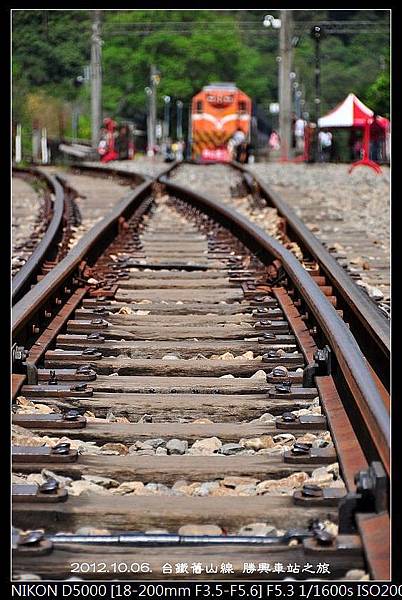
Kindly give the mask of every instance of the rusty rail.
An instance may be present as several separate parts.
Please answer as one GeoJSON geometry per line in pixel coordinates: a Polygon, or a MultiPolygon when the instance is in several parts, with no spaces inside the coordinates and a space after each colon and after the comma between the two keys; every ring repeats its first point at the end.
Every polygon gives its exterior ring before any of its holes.
{"type": "Polygon", "coordinates": [[[344,311],[345,320],[349,323],[351,330],[363,352],[385,386],[389,389],[390,379],[390,329],[389,322],[385,316],[355,283],[324,247],[315,235],[311,232],[288,204],[262,180],[243,165],[233,161],[230,165],[256,182],[259,191],[269,206],[275,207],[280,215],[286,219],[287,230],[291,238],[299,244],[303,251],[308,253],[317,262],[336,291],[340,309],[344,311]]]}
{"type": "Polygon", "coordinates": [[[139,207],[145,196],[151,192],[152,180],[148,180],[127,195],[98,223],[84,236],[61,262],[55,267],[13,307],[12,322],[12,331],[14,339],[19,335],[24,327],[33,322],[41,321],[41,314],[49,302],[59,293],[63,296],[63,289],[74,275],[82,261],[93,260],[104,250],[108,242],[113,238],[119,227],[119,221],[121,217],[125,218],[131,215],[135,209],[139,207]]]}
{"type": "Polygon", "coordinates": [[[15,169],[16,172],[28,172],[41,178],[54,193],[53,211],[52,218],[45,234],[37,245],[27,261],[12,279],[12,304],[14,305],[23,295],[28,290],[30,285],[35,282],[35,277],[39,274],[41,266],[45,260],[54,249],[62,236],[63,224],[64,202],[64,191],[62,185],[53,177],[37,168],[23,169],[15,169]]]}
{"type": "Polygon", "coordinates": [[[142,183],[146,181],[151,181],[153,178],[145,174],[140,173],[135,171],[130,171],[117,168],[108,167],[101,163],[99,165],[95,165],[85,162],[79,163],[72,163],[70,166],[71,169],[76,169],[81,171],[85,171],[91,174],[91,170],[94,173],[99,173],[111,176],[122,177],[126,179],[130,179],[132,181],[136,184],[142,183]]]}
{"type": "MultiPolygon", "coordinates": [[[[71,164],[71,168],[77,168],[75,169],[90,171],[122,177],[130,179],[136,179],[137,182],[153,180],[157,178],[134,170],[119,169],[118,167],[108,167],[100,163],[97,165],[92,164],[85,162],[71,164]]],[[[159,176],[167,175],[181,164],[181,161],[174,161],[161,172],[159,176]]]]}
{"type": "Polygon", "coordinates": [[[366,360],[356,340],[350,332],[344,321],[340,318],[335,309],[321,292],[319,288],[292,253],[285,249],[279,242],[267,235],[265,231],[225,205],[204,194],[202,195],[184,186],[171,183],[164,174],[157,179],[166,186],[167,191],[173,195],[202,209],[236,233],[240,240],[258,255],[261,260],[271,262],[272,258],[279,259],[284,269],[310,310],[334,353],[340,370],[350,391],[362,424],[367,430],[372,448],[368,451],[372,460],[374,449],[389,474],[390,468],[390,418],[366,360]]]}
{"type": "MultiPolygon", "coordinates": [[[[371,445],[370,457],[379,456],[389,474],[389,463],[390,429],[389,414],[374,380],[368,364],[357,342],[342,319],[295,257],[278,242],[269,236],[260,228],[238,213],[210,197],[197,193],[190,189],[170,182],[166,175],[178,165],[173,162],[157,179],[174,195],[202,209],[236,233],[240,240],[256,253],[263,260],[271,262],[272,258],[279,259],[288,276],[306,303],[334,353],[341,373],[350,391],[362,424],[368,432],[371,445]]],[[[125,198],[73,248],[67,257],[58,265],[14,307],[12,324],[14,337],[41,312],[54,294],[63,287],[82,261],[93,255],[95,246],[97,256],[104,249],[106,241],[111,239],[118,225],[118,218],[127,215],[140,206],[141,202],[151,189],[153,179],[148,179],[125,198]]],[[[121,174],[120,170],[114,169],[115,174],[121,174]]]]}
{"type": "MultiPolygon", "coordinates": [[[[360,438],[361,428],[353,420],[354,436],[357,430],[368,462],[379,457],[389,475],[389,415],[368,364],[355,339],[344,322],[297,259],[278,242],[266,234],[262,229],[228,207],[212,198],[195,192],[183,186],[171,183],[165,175],[178,165],[170,165],[168,169],[156,179],[165,186],[168,193],[200,209],[233,232],[239,240],[255,252],[259,259],[268,264],[274,259],[279,260],[291,284],[308,307],[309,313],[317,324],[323,337],[330,347],[335,357],[334,379],[336,384],[345,382],[350,395],[342,395],[343,409],[349,416],[357,413],[361,423],[369,435],[369,446],[360,438]]],[[[139,187],[129,193],[101,222],[97,224],[57,266],[14,307],[13,322],[13,336],[22,336],[27,325],[38,319],[46,306],[75,276],[77,285],[77,273],[83,261],[89,264],[105,250],[118,229],[122,217],[126,219],[134,214],[140,214],[150,205],[147,201],[155,179],[148,178],[139,187]]],[[[375,555],[376,569],[386,569],[387,554],[383,550],[375,555]]],[[[350,450],[345,441],[349,432],[343,430],[343,437],[336,438],[346,455],[350,450]]],[[[372,522],[358,524],[363,535],[372,536],[372,522]]],[[[350,490],[353,465],[346,469],[350,490]]],[[[383,530],[384,539],[387,515],[381,515],[383,530]]],[[[316,387],[324,386],[327,382],[321,378],[316,387]]],[[[360,455],[359,459],[364,464],[364,457],[360,455]]],[[[120,170],[115,170],[115,174],[121,174],[120,170]]],[[[346,457],[350,463],[351,456],[346,457]]],[[[333,395],[337,393],[334,388],[333,395]]]]}

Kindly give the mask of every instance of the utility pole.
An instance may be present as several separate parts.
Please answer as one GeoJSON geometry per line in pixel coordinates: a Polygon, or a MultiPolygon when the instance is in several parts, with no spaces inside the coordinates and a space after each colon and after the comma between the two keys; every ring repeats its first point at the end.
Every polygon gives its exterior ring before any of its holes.
{"type": "Polygon", "coordinates": [[[152,134],[151,111],[151,98],[152,92],[151,88],[147,86],[145,90],[147,97],[147,151],[148,157],[153,152],[152,149],[151,143],[152,139],[152,134]]]}
{"type": "Polygon", "coordinates": [[[151,65],[150,72],[150,76],[151,92],[149,95],[150,104],[149,107],[149,126],[148,145],[148,149],[153,152],[156,144],[155,129],[156,131],[157,105],[157,86],[160,80],[160,76],[155,66],[156,65],[151,65]]]}
{"type": "Polygon", "coordinates": [[[163,125],[164,133],[163,137],[165,143],[168,139],[170,134],[170,104],[171,100],[170,96],[165,95],[164,98],[164,123],[163,125]]]}
{"type": "Polygon", "coordinates": [[[191,99],[188,105],[188,130],[187,139],[186,154],[187,160],[190,160],[192,156],[192,104],[191,99]]]}
{"type": "Polygon", "coordinates": [[[281,10],[280,45],[280,63],[279,86],[279,103],[280,107],[279,120],[279,127],[281,150],[281,158],[286,159],[290,157],[292,136],[291,125],[292,125],[291,118],[292,92],[290,75],[292,66],[292,10],[281,10]]]}
{"type": "Polygon", "coordinates": [[[321,112],[321,85],[320,81],[321,71],[321,66],[320,43],[324,34],[323,28],[317,24],[311,30],[310,34],[315,43],[315,97],[314,101],[315,109],[315,115],[314,115],[316,124],[315,133],[315,158],[318,162],[320,158],[320,144],[318,130],[318,123],[321,112]]]}
{"type": "Polygon", "coordinates": [[[176,134],[177,140],[182,140],[183,134],[182,130],[182,126],[183,102],[179,100],[176,103],[177,110],[176,127],[176,134]]]}
{"type": "Polygon", "coordinates": [[[97,148],[99,142],[102,119],[102,81],[101,58],[101,11],[97,9],[92,11],[92,21],[91,54],[91,140],[93,148],[97,148]]]}

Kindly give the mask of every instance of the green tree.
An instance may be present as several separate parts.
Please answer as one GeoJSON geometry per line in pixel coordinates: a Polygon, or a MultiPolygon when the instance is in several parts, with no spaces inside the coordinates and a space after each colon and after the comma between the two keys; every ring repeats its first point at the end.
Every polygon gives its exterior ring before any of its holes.
{"type": "MultiPolygon", "coordinates": [[[[163,95],[170,95],[173,102],[180,98],[188,107],[191,97],[205,85],[214,81],[233,81],[267,112],[269,103],[277,101],[278,87],[279,30],[264,28],[262,24],[265,11],[253,10],[214,11],[210,10],[102,10],[102,29],[103,105],[105,113],[118,118],[135,118],[137,114],[146,112],[147,99],[144,88],[149,85],[150,64],[156,65],[161,75],[158,91],[158,115],[163,115],[163,95]]],[[[322,113],[332,108],[352,91],[383,114],[389,113],[389,69],[384,63],[389,55],[389,36],[385,28],[389,23],[389,12],[377,10],[302,10],[293,12],[297,45],[294,51],[294,66],[299,84],[304,94],[304,110],[314,113],[314,45],[309,34],[312,24],[328,21],[352,23],[354,32],[327,35],[321,45],[322,113]],[[378,29],[373,33],[362,25],[367,22],[378,29]]],[[[13,117],[29,122],[26,106],[28,94],[33,94],[60,99],[70,111],[73,102],[79,101],[82,107],[83,120],[89,117],[90,86],[74,87],[73,81],[90,61],[91,29],[91,15],[89,10],[18,10],[13,13],[13,117]]],[[[280,17],[280,11],[272,10],[274,17],[280,17]]]]}
{"type": "Polygon", "coordinates": [[[386,68],[377,78],[373,84],[368,89],[365,98],[366,102],[374,112],[382,116],[389,118],[390,114],[390,73],[389,68],[386,68]]]}

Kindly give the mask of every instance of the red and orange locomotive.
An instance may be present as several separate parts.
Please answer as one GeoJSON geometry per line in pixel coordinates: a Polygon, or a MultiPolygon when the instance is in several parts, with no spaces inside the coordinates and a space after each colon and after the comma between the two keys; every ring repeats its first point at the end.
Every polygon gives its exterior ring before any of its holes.
{"type": "Polygon", "coordinates": [[[244,133],[246,141],[249,141],[250,133],[252,103],[250,98],[232,83],[217,83],[202,87],[202,91],[193,97],[191,118],[192,132],[192,158],[196,160],[226,162],[231,160],[230,141],[236,132],[240,130],[244,133]]]}

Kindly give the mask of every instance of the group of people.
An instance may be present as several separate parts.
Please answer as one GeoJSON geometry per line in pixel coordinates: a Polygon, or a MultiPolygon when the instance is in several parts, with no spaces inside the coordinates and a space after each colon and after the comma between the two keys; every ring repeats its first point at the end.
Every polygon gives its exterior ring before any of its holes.
{"type": "Polygon", "coordinates": [[[164,161],[167,162],[179,161],[183,160],[185,151],[185,143],[182,139],[174,142],[172,142],[169,138],[166,143],[162,145],[162,154],[164,157],[164,161]]]}
{"type": "MultiPolygon", "coordinates": [[[[292,121],[292,148],[296,150],[297,153],[301,154],[304,152],[305,142],[305,131],[307,124],[305,120],[301,118],[296,118],[294,114],[292,121]]],[[[268,141],[268,145],[269,149],[275,151],[279,151],[281,146],[281,142],[279,134],[277,130],[272,130],[269,137],[268,141]]]]}
{"type": "Polygon", "coordinates": [[[101,138],[98,147],[98,152],[101,162],[105,163],[114,160],[122,160],[134,158],[135,150],[134,141],[128,126],[124,124],[118,125],[112,118],[105,118],[101,130],[101,138]]]}
{"type": "MultiPolygon", "coordinates": [[[[125,124],[119,124],[110,118],[105,118],[101,130],[101,138],[98,148],[101,162],[108,162],[112,160],[122,160],[134,158],[135,150],[134,141],[129,126],[125,124]]],[[[306,148],[315,146],[316,134],[303,118],[299,118],[292,121],[292,146],[297,154],[302,154],[306,148]]],[[[251,147],[244,132],[239,127],[227,143],[227,150],[230,158],[240,163],[247,163],[251,161],[251,147]]],[[[318,160],[323,163],[337,159],[338,152],[333,134],[329,129],[323,129],[318,132],[318,160]]],[[[165,162],[171,162],[177,160],[183,160],[185,153],[185,144],[183,140],[173,141],[169,139],[155,150],[163,156],[165,162]]],[[[354,161],[362,158],[363,142],[363,133],[357,129],[352,128],[349,139],[350,160],[354,161]]],[[[380,133],[376,129],[372,128],[370,143],[370,159],[377,161],[383,159],[384,147],[380,133]]],[[[268,144],[269,151],[279,151],[281,147],[281,142],[279,134],[276,130],[272,130],[269,137],[268,144]]]]}
{"type": "MultiPolygon", "coordinates": [[[[313,141],[312,131],[307,122],[302,117],[296,119],[295,116],[292,120],[292,137],[291,146],[295,153],[300,155],[304,153],[306,145],[311,145],[313,141]]],[[[325,162],[330,161],[333,157],[334,144],[333,143],[333,134],[328,130],[322,130],[318,132],[319,154],[319,162],[325,162]]],[[[281,142],[279,134],[276,130],[272,130],[268,140],[268,146],[270,151],[279,151],[281,147],[281,142]]]]}

